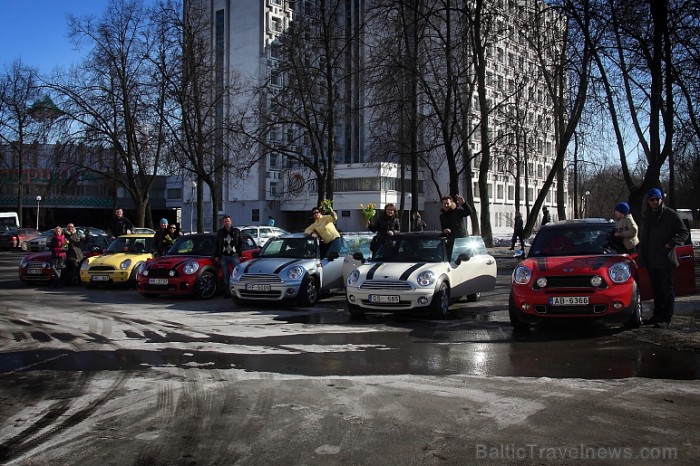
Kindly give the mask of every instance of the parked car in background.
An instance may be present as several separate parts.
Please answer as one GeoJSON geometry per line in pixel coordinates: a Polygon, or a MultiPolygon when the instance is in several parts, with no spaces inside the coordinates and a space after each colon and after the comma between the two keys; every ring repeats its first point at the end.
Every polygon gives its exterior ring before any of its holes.
{"type": "Polygon", "coordinates": [[[104,254],[83,260],[80,270],[80,279],[82,284],[87,287],[94,286],[123,285],[130,286],[135,285],[137,273],[147,260],[153,258],[151,250],[152,235],[136,234],[121,235],[111,243],[104,254]]]}
{"type": "Polygon", "coordinates": [[[6,250],[7,249],[14,249],[18,248],[26,252],[28,248],[28,241],[36,237],[40,236],[41,232],[34,228],[15,228],[0,234],[0,249],[6,250]]]}
{"type": "MultiPolygon", "coordinates": [[[[182,235],[176,241],[163,256],[147,261],[136,278],[136,288],[141,295],[147,297],[154,297],[162,294],[169,295],[193,295],[201,299],[208,299],[212,297],[226,285],[223,281],[223,274],[219,263],[214,260],[216,241],[216,234],[211,233],[182,235]]],[[[252,257],[252,252],[260,250],[251,238],[248,236],[244,238],[245,249],[240,259],[243,263],[252,257]]]]}
{"type": "Polygon", "coordinates": [[[229,282],[232,298],[235,303],[250,302],[271,302],[290,301],[306,306],[313,306],[322,295],[343,287],[342,277],[343,263],[342,257],[348,254],[350,250],[344,238],[334,243],[321,258],[319,240],[313,237],[308,237],[301,233],[291,233],[268,239],[267,243],[253,260],[243,263],[234,269],[229,282]]]}
{"type": "MultiPolygon", "coordinates": [[[[19,266],[19,277],[23,284],[27,285],[36,284],[47,284],[51,283],[55,275],[51,267],[52,253],[46,249],[40,252],[27,254],[22,259],[19,266]]],[[[85,258],[96,256],[104,253],[109,245],[109,238],[105,235],[91,235],[87,241],[81,243],[81,248],[85,258]]],[[[77,285],[80,284],[79,275],[77,275],[74,282],[69,284],[77,285]]]]}
{"type": "MultiPolygon", "coordinates": [[[[628,255],[617,251],[611,239],[614,223],[606,219],[583,219],[561,221],[543,226],[538,232],[526,257],[513,271],[509,307],[510,320],[514,329],[527,331],[533,323],[548,321],[596,321],[623,325],[627,328],[640,327],[642,318],[642,301],[652,296],[646,270],[638,265],[636,253],[628,255]]],[[[676,248],[680,266],[674,270],[674,289],[677,296],[692,294],[695,290],[695,261],[693,255],[692,245],[676,248]]]]}
{"type": "MultiPolygon", "coordinates": [[[[46,250],[48,240],[54,236],[54,230],[52,229],[42,232],[39,236],[28,241],[28,251],[37,252],[46,250]]],[[[82,233],[88,239],[88,243],[91,242],[101,243],[95,238],[100,237],[105,237],[109,242],[109,238],[106,232],[98,228],[81,226],[76,226],[76,230],[82,233]]]]}
{"type": "Polygon", "coordinates": [[[262,248],[270,238],[289,233],[287,231],[277,227],[271,226],[245,226],[243,227],[239,227],[242,235],[247,235],[253,238],[257,245],[262,248]]]}
{"type": "Polygon", "coordinates": [[[346,283],[346,297],[348,309],[352,317],[361,318],[368,312],[392,313],[425,311],[432,317],[441,319],[448,316],[450,304],[465,296],[468,301],[477,301],[483,291],[489,291],[495,288],[497,269],[496,261],[487,251],[482,238],[477,236],[455,239],[451,255],[448,255],[446,239],[440,232],[414,232],[390,236],[378,250],[374,258],[368,261],[358,254],[354,257],[363,262],[348,275],[346,283]]]}

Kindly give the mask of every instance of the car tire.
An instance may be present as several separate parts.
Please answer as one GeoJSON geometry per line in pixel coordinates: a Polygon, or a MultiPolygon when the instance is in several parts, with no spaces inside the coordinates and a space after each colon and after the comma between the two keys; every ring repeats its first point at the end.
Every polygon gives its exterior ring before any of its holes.
{"type": "Polygon", "coordinates": [[[347,303],[347,308],[350,315],[352,319],[360,320],[365,318],[366,317],[364,309],[358,305],[347,303]]]}
{"type": "Polygon", "coordinates": [[[430,309],[430,314],[432,318],[439,319],[446,319],[449,315],[449,307],[450,303],[449,290],[447,283],[443,281],[444,282],[439,283],[433,297],[430,309]]]}
{"type": "Polygon", "coordinates": [[[515,306],[513,297],[511,296],[509,300],[509,317],[511,325],[514,331],[520,333],[530,333],[530,324],[521,321],[517,314],[519,312],[515,306]]]}
{"type": "Polygon", "coordinates": [[[636,295],[633,301],[633,312],[629,319],[624,323],[624,328],[629,330],[639,328],[642,324],[643,308],[641,297],[638,289],[636,295]]]}
{"type": "Polygon", "coordinates": [[[197,279],[195,285],[195,295],[201,299],[210,299],[216,294],[217,290],[217,279],[215,275],[210,271],[204,271],[197,279]]]}
{"type": "Polygon", "coordinates": [[[319,289],[318,282],[316,277],[312,277],[307,274],[302,281],[299,292],[298,300],[300,305],[305,306],[314,306],[318,300],[319,296],[319,289]]]}
{"type": "Polygon", "coordinates": [[[467,302],[476,302],[480,300],[481,298],[481,292],[476,292],[476,293],[468,295],[467,296],[467,302]]]}

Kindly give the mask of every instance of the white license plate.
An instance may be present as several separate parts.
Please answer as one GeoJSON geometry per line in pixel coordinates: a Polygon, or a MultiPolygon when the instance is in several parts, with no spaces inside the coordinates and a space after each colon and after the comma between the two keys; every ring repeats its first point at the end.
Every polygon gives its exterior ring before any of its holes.
{"type": "Polygon", "coordinates": [[[147,282],[151,285],[167,285],[168,283],[168,279],[166,278],[150,278],[147,282]]]}
{"type": "Polygon", "coordinates": [[[368,301],[372,303],[399,303],[400,301],[400,297],[398,296],[373,295],[372,295],[368,295],[368,301]]]}
{"type": "Polygon", "coordinates": [[[109,281],[110,277],[105,275],[95,275],[91,276],[91,281],[109,281]]]}
{"type": "Polygon", "coordinates": [[[40,269],[27,269],[26,273],[29,275],[40,275],[42,274],[42,270],[40,269]]]}
{"type": "Polygon", "coordinates": [[[549,304],[553,306],[566,306],[589,305],[589,297],[585,296],[580,297],[551,297],[549,304]]]}
{"type": "Polygon", "coordinates": [[[245,288],[249,291],[256,291],[267,292],[271,291],[271,285],[267,284],[254,284],[248,283],[245,288]]]}

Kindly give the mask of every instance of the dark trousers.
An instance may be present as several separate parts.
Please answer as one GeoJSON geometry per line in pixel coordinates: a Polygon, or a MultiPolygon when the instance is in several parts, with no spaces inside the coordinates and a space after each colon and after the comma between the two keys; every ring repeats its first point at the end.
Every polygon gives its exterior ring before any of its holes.
{"type": "Polygon", "coordinates": [[[648,273],[653,292],[654,308],[652,319],[661,322],[670,322],[674,312],[675,300],[675,296],[673,288],[673,269],[648,268],[648,273]]]}

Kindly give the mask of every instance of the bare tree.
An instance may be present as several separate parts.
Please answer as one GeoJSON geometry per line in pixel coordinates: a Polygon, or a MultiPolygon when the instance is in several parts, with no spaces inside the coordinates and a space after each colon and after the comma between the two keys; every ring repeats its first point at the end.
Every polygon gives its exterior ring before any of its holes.
{"type": "Polygon", "coordinates": [[[35,157],[31,157],[31,145],[41,141],[46,132],[47,124],[56,116],[48,111],[42,115],[39,112],[41,103],[46,97],[42,95],[42,89],[35,69],[24,65],[21,61],[17,60],[3,70],[0,80],[0,140],[7,149],[2,151],[2,165],[16,181],[16,192],[17,212],[21,223],[23,219],[23,204],[25,192],[25,169],[34,167],[35,157]]]}
{"type": "Polygon", "coordinates": [[[303,5],[299,4],[293,21],[275,41],[269,45],[269,55],[274,65],[270,76],[260,76],[261,85],[256,87],[255,93],[258,106],[253,117],[260,124],[248,133],[260,149],[260,161],[272,153],[286,158],[286,167],[293,167],[309,176],[306,180],[297,178],[288,180],[292,194],[297,195],[306,187],[316,185],[318,206],[324,199],[333,200],[335,159],[342,158],[337,149],[338,127],[349,124],[348,117],[358,110],[352,99],[352,86],[360,71],[357,47],[362,25],[351,23],[353,15],[349,4],[343,0],[308,1],[303,5]]]}
{"type": "Polygon", "coordinates": [[[147,12],[140,0],[112,0],[100,19],[69,17],[70,37],[78,44],[86,44],[91,48],[87,58],[65,76],[56,76],[50,86],[58,95],[60,109],[74,121],[70,133],[76,141],[95,148],[106,147],[114,158],[112,164],[81,166],[97,175],[113,181],[115,185],[123,186],[133,200],[136,207],[136,224],[151,226],[149,194],[159,169],[164,151],[162,112],[166,97],[163,91],[164,82],[153,70],[152,63],[158,59],[151,55],[160,52],[147,12]]]}

